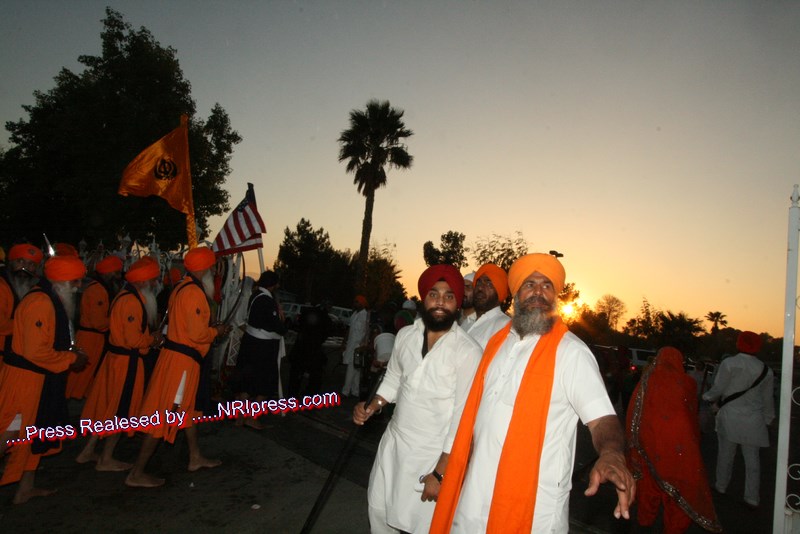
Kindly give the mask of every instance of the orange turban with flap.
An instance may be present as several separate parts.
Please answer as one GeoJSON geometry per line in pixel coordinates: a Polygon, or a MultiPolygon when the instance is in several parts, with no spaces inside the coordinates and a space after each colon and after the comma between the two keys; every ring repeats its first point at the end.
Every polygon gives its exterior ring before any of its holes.
{"type": "Polygon", "coordinates": [[[8,257],[9,261],[13,261],[19,259],[23,259],[31,261],[38,264],[43,260],[43,252],[37,247],[28,243],[14,245],[10,250],[8,257]]]}
{"type": "Polygon", "coordinates": [[[82,261],[76,256],[53,256],[45,262],[44,273],[46,278],[52,282],[67,281],[72,281],[82,279],[86,273],[86,268],[82,261]]]}
{"type": "Polygon", "coordinates": [[[516,295],[519,289],[525,280],[534,273],[537,272],[547,277],[554,286],[556,295],[560,294],[564,287],[565,283],[565,271],[563,266],[556,258],[551,255],[542,253],[534,253],[523,256],[516,260],[509,270],[508,277],[508,282],[512,295],[516,295]]]}
{"type": "Polygon", "coordinates": [[[125,279],[129,282],[133,283],[138,282],[142,282],[156,278],[160,275],[160,268],[158,263],[152,259],[146,256],[138,260],[132,264],[125,275],[125,279]]]}
{"type": "Polygon", "coordinates": [[[473,285],[485,274],[491,281],[498,296],[498,300],[501,304],[507,298],[509,290],[508,289],[508,278],[506,272],[500,267],[492,263],[488,263],[480,267],[474,276],[473,285]]]}
{"type": "Polygon", "coordinates": [[[122,270],[123,266],[122,260],[118,256],[112,255],[108,255],[95,265],[95,271],[100,275],[113,273],[122,270]]]}
{"type": "Polygon", "coordinates": [[[462,305],[464,294],[464,281],[463,277],[457,269],[450,265],[435,265],[429,267],[421,274],[418,283],[418,289],[421,300],[424,300],[427,294],[434,285],[442,279],[447,282],[456,297],[459,309],[462,305]]]}
{"type": "Polygon", "coordinates": [[[204,246],[194,248],[188,251],[184,257],[184,265],[189,272],[198,272],[209,268],[215,264],[216,260],[216,255],[210,248],[204,246]]]}

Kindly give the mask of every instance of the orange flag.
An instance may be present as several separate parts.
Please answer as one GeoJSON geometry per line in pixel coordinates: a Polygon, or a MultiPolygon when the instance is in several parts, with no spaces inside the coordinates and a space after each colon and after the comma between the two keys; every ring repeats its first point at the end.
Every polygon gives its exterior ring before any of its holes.
{"type": "Polygon", "coordinates": [[[131,195],[143,197],[154,195],[162,197],[175,209],[193,217],[194,213],[191,183],[188,137],[188,116],[181,115],[181,125],[148,147],[132,160],[124,170],[118,191],[120,195],[126,196],[131,195]]]}

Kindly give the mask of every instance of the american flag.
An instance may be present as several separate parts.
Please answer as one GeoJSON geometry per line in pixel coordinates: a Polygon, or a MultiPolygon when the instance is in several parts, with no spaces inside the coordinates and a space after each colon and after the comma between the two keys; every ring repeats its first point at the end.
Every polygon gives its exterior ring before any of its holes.
{"type": "Polygon", "coordinates": [[[231,213],[211,246],[218,256],[227,255],[263,247],[261,234],[267,232],[262,219],[257,210],[253,185],[248,182],[248,189],[244,199],[231,213]]]}

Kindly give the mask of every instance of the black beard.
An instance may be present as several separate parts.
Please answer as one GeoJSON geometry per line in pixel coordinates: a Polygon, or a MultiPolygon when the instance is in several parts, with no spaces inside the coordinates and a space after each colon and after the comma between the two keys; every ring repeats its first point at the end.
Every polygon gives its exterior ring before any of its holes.
{"type": "Polygon", "coordinates": [[[432,316],[431,310],[425,309],[421,313],[421,317],[426,328],[430,331],[437,332],[449,330],[457,319],[458,311],[452,312],[445,310],[446,315],[440,318],[432,316]]]}
{"type": "Polygon", "coordinates": [[[499,301],[496,293],[491,296],[484,299],[482,303],[480,301],[481,299],[473,297],[473,301],[475,310],[481,314],[486,312],[499,305],[499,301]]]}
{"type": "Polygon", "coordinates": [[[554,308],[553,304],[549,304],[547,308],[527,308],[527,305],[535,303],[544,304],[548,304],[543,298],[534,296],[521,303],[514,301],[514,315],[512,319],[512,323],[515,330],[523,337],[532,334],[544,335],[552,329],[555,321],[554,308]]]}

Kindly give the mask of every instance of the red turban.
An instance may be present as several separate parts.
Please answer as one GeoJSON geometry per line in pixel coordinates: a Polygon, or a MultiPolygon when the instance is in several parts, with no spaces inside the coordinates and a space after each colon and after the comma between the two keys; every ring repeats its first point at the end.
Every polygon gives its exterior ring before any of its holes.
{"type": "Polygon", "coordinates": [[[184,264],[187,270],[191,272],[198,272],[209,268],[215,264],[216,260],[215,253],[210,248],[203,246],[190,249],[184,257],[184,264]]]}
{"type": "Polygon", "coordinates": [[[739,334],[737,341],[737,350],[746,354],[755,355],[760,352],[763,342],[762,338],[757,334],[751,331],[744,331],[739,334]]]}
{"type": "Polygon", "coordinates": [[[56,256],[71,256],[78,257],[79,255],[77,249],[73,246],[67,243],[56,243],[54,246],[56,256]]]}
{"type": "Polygon", "coordinates": [[[44,273],[46,278],[53,282],[78,280],[83,278],[86,273],[86,268],[82,261],[76,256],[53,256],[45,262],[44,273]]]}
{"type": "Polygon", "coordinates": [[[362,295],[357,295],[354,299],[354,301],[358,302],[362,307],[367,308],[368,306],[368,302],[364,296],[362,295]]]}
{"type": "Polygon", "coordinates": [[[30,244],[26,243],[24,244],[17,244],[12,247],[9,252],[9,261],[20,259],[28,260],[38,264],[43,260],[43,252],[38,248],[30,244]]]}
{"type": "Polygon", "coordinates": [[[121,271],[123,267],[123,263],[121,259],[117,256],[113,255],[109,255],[96,264],[95,269],[98,274],[108,274],[116,272],[121,271]]]}
{"type": "Polygon", "coordinates": [[[536,253],[523,256],[516,260],[509,270],[508,277],[508,282],[512,295],[516,295],[525,280],[534,273],[537,272],[547,277],[554,286],[556,295],[560,294],[564,287],[565,281],[565,271],[563,265],[552,255],[540,253],[536,253]]]}
{"type": "Polygon", "coordinates": [[[464,293],[464,279],[458,270],[454,267],[450,265],[434,265],[425,270],[420,276],[418,283],[418,289],[421,300],[424,300],[427,294],[430,290],[438,281],[443,280],[447,283],[456,296],[458,307],[462,305],[464,293]]]}
{"type": "Polygon", "coordinates": [[[480,267],[474,276],[473,285],[477,284],[478,280],[484,275],[488,277],[492,283],[497,294],[499,302],[502,303],[508,297],[508,281],[506,272],[498,266],[492,263],[488,263],[480,267]]]}
{"type": "Polygon", "coordinates": [[[146,256],[141,258],[132,264],[125,275],[125,279],[129,282],[133,283],[138,282],[142,282],[156,278],[160,275],[160,269],[158,263],[146,256]]]}

